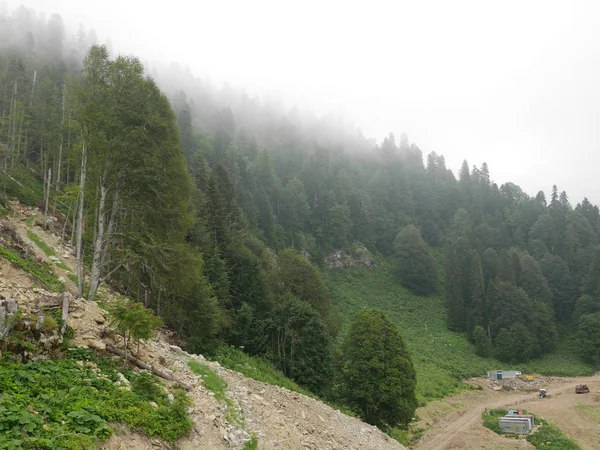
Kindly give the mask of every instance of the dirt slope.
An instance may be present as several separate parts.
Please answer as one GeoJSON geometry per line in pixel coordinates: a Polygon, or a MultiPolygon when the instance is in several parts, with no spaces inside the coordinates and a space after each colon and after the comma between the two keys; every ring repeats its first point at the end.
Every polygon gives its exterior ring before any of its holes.
{"type": "MultiPolygon", "coordinates": [[[[286,389],[258,382],[206,360],[200,355],[189,355],[178,347],[170,345],[163,335],[142,345],[139,358],[148,364],[158,368],[191,387],[188,393],[193,402],[189,412],[194,424],[192,433],[175,444],[177,449],[213,449],[242,448],[252,435],[258,438],[259,449],[400,449],[405,448],[377,429],[313,399],[286,389]],[[213,368],[229,386],[228,395],[233,404],[233,414],[204,387],[203,381],[188,369],[187,362],[194,359],[213,368]]],[[[69,325],[75,329],[74,344],[105,351],[107,344],[120,346],[119,338],[103,338],[107,322],[106,314],[96,303],[75,297],[74,286],[66,277],[67,271],[55,267],[58,276],[65,280],[67,288],[73,295],[69,313],[69,325]]],[[[0,295],[16,299],[23,308],[36,297],[34,292],[42,292],[28,276],[0,257],[0,295]]],[[[117,430],[116,434],[101,447],[107,450],[136,450],[155,448],[170,448],[165,443],[125,430],[117,430]]],[[[75,274],[73,249],[61,245],[59,237],[34,225],[32,229],[45,243],[52,247],[62,262],[75,274]]],[[[40,211],[13,204],[14,216],[9,219],[10,226],[35,249],[35,244],[27,238],[28,225],[24,221],[33,214],[41,217],[40,211]]],[[[109,301],[114,295],[104,286],[101,295],[109,301]]],[[[45,254],[37,248],[36,257],[51,262],[45,254]]]]}

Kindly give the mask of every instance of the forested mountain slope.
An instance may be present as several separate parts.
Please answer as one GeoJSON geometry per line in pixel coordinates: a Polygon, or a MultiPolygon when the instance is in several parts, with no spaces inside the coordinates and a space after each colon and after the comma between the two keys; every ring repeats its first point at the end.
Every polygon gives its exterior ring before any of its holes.
{"type": "MultiPolygon", "coordinates": [[[[340,305],[332,299],[323,277],[326,256],[337,249],[352,254],[361,244],[395,269],[388,275],[420,296],[438,293],[444,297],[446,327],[469,338],[481,356],[493,356],[506,363],[521,362],[554,352],[563,336],[579,333],[582,357],[597,365],[600,342],[600,210],[585,199],[573,207],[566,194],[554,186],[549,201],[542,191],[532,197],[510,182],[496,184],[486,164],[471,166],[465,161],[457,177],[447,168],[442,154],[425,155],[403,135],[398,140],[391,134],[376,146],[356,131],[252,99],[227,87],[219,90],[175,67],[150,78],[136,57],[113,57],[81,28],[75,37],[66,32],[59,15],[46,20],[25,9],[0,17],[0,149],[3,159],[2,185],[4,198],[18,194],[60,216],[64,239],[72,241],[78,252],[79,292],[92,300],[102,280],[157,311],[192,351],[213,352],[226,343],[270,360],[284,373],[316,393],[356,406],[349,388],[349,345],[334,352],[341,325],[340,305]],[[45,194],[36,196],[27,187],[42,178],[45,194]]],[[[405,411],[386,422],[406,422],[414,408],[414,372],[405,348],[383,318],[375,333],[397,344],[407,382],[405,411]]]]}

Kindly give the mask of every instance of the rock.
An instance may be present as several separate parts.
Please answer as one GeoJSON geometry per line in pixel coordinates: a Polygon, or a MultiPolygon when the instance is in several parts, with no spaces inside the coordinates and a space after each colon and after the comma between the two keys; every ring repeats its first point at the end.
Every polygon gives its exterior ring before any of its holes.
{"type": "Polygon", "coordinates": [[[94,319],[97,324],[101,324],[105,323],[105,317],[103,316],[99,316],[94,319]]]}
{"type": "Polygon", "coordinates": [[[103,341],[96,339],[92,339],[94,340],[89,340],[89,342],[87,344],[89,347],[97,350],[102,351],[106,350],[106,345],[103,341]]]}
{"type": "Polygon", "coordinates": [[[158,409],[158,404],[156,402],[152,401],[148,403],[155,409],[158,409]]]}
{"type": "Polygon", "coordinates": [[[175,399],[172,393],[169,393],[167,397],[170,403],[174,403],[175,399]]]}

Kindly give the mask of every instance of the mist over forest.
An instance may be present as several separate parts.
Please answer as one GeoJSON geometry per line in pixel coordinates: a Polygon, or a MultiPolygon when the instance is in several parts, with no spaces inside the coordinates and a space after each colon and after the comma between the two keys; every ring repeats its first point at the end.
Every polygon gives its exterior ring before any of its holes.
{"type": "MultiPolygon", "coordinates": [[[[321,117],[271,97],[257,98],[227,84],[219,87],[178,64],[149,63],[99,44],[96,33],[81,26],[75,31],[57,13],[46,17],[24,7],[11,11],[0,9],[0,147],[3,215],[8,213],[13,196],[30,205],[44,205],[28,186],[42,186],[47,206],[64,226],[62,237],[77,253],[79,295],[95,300],[102,282],[153,309],[193,352],[218,355],[233,348],[264,359],[311,392],[351,408],[365,420],[382,427],[409,424],[419,401],[437,395],[415,390],[424,355],[414,354],[387,315],[369,310],[350,315],[343,299],[332,296],[337,261],[348,257],[354,270],[365,255],[374,266],[392,267],[386,275],[397,288],[416,299],[441,299],[446,329],[465,339],[481,366],[488,364],[524,364],[558,352],[567,344],[579,348],[576,358],[588,369],[600,363],[600,209],[586,198],[572,199],[562,187],[547,179],[547,192],[528,193],[509,180],[493,180],[494,169],[484,161],[464,161],[456,174],[448,166],[441,150],[425,154],[404,134],[390,134],[379,143],[332,115],[321,117]],[[360,351],[380,353],[381,360],[397,362],[403,380],[370,380],[388,386],[403,401],[383,405],[379,414],[370,409],[354,366],[371,364],[360,351]],[[364,335],[380,336],[380,344],[368,349],[364,335]]],[[[478,375],[458,368],[458,378],[478,375]]]]}

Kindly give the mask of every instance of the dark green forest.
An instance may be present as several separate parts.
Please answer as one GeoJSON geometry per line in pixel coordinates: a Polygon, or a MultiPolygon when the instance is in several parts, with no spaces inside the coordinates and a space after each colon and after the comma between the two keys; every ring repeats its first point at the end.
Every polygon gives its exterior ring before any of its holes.
{"type": "Polygon", "coordinates": [[[360,314],[348,333],[323,278],[329,253],[340,250],[350,255],[365,247],[378,259],[394,262],[396,281],[422,297],[438,292],[445,297],[448,329],[466,334],[480,356],[493,356],[506,363],[521,362],[552,352],[563,337],[576,335],[582,343],[582,358],[600,364],[600,210],[585,199],[573,206],[566,193],[553,186],[549,200],[542,191],[531,197],[514,183],[495,184],[486,163],[471,166],[465,161],[456,178],[440,153],[425,154],[405,136],[388,135],[380,145],[330,119],[311,116],[296,109],[287,110],[277,101],[260,101],[230,87],[217,88],[178,66],[145,68],[136,57],[112,55],[96,42],[94,31],[68,32],[58,14],[46,19],[24,8],[0,17],[0,101],[1,213],[9,208],[8,199],[15,196],[58,217],[64,239],[77,252],[79,293],[94,300],[101,281],[155,310],[192,351],[210,353],[227,344],[270,360],[286,375],[321,396],[344,399],[373,424],[410,422],[414,408],[414,370],[406,347],[386,318],[375,315],[368,325],[360,314]],[[351,370],[360,348],[378,344],[377,339],[398,349],[396,354],[381,357],[397,361],[408,376],[403,401],[379,416],[350,390],[358,375],[351,370]],[[29,191],[32,177],[44,190],[42,198],[29,191]],[[375,336],[370,344],[364,333],[375,336]]]}

